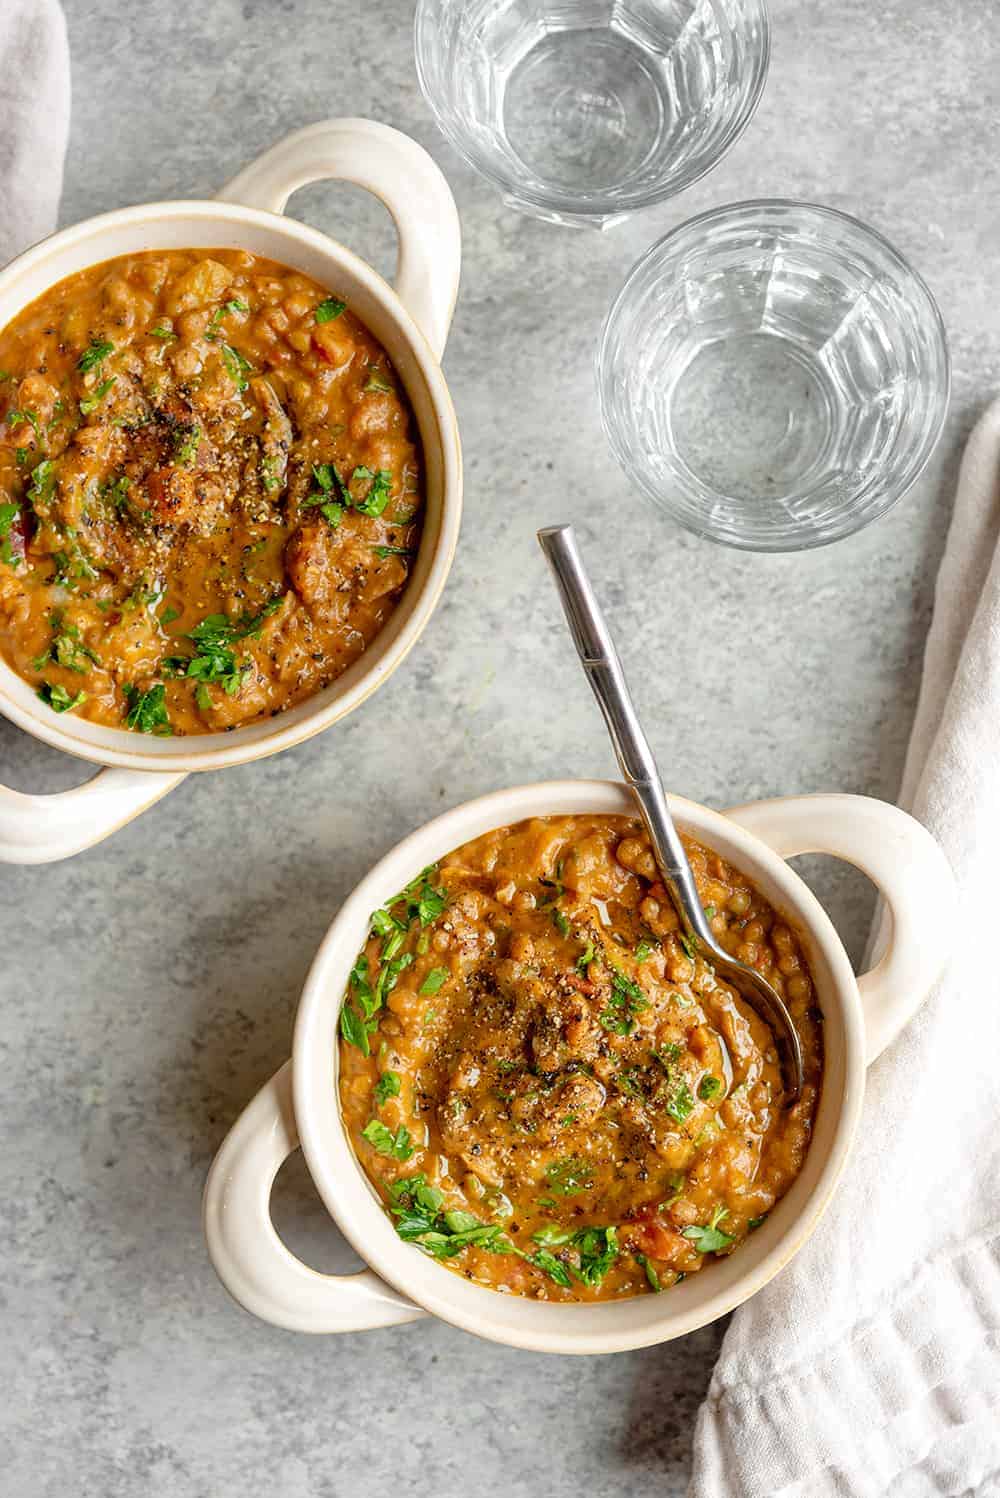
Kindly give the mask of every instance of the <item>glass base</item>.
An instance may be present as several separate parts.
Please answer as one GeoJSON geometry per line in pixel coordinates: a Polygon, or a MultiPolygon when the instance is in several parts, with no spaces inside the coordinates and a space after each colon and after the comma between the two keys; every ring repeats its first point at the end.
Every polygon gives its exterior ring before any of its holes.
{"type": "Polygon", "coordinates": [[[711,490],[747,502],[772,502],[799,495],[825,470],[836,425],[837,400],[825,371],[812,355],[783,338],[761,331],[716,340],[700,348],[686,365],[666,399],[666,415],[674,450],[693,476],[711,490]]]}
{"type": "Polygon", "coordinates": [[[564,191],[600,192],[614,188],[636,173],[656,146],[663,130],[666,103],[665,78],[654,70],[646,54],[627,37],[609,28],[557,30],[545,35],[519,62],[507,80],[503,103],[503,129],[511,146],[531,173],[547,186],[564,191]]]}

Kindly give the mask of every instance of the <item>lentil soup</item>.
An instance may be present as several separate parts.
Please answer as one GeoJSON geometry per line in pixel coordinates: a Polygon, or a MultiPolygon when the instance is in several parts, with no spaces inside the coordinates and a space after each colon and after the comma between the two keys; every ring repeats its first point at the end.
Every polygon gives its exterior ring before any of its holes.
{"type": "Polygon", "coordinates": [[[224,730],[279,712],[335,681],[379,633],[401,596],[420,537],[422,475],[415,420],[386,352],[341,300],[309,277],[274,261],[235,250],[176,250],[118,257],[60,281],[0,332],[0,654],[53,710],[140,732],[190,734],[224,730]]]}
{"type": "Polygon", "coordinates": [[[445,857],[374,914],[367,942],[352,971],[340,1019],[340,1104],[353,1148],[403,1238],[469,1279],[490,1288],[549,1301],[589,1301],[663,1291],[735,1249],[785,1193],[804,1163],[820,1093],[823,1027],[796,934],[747,879],[716,853],[684,839],[711,927],[725,948],[759,968],[787,1002],[802,1043],[806,1082],[797,1104],[783,1110],[780,1068],[772,1037],[758,1016],[682,935],[641,824],[621,816],[542,817],[487,833],[445,857]]]}

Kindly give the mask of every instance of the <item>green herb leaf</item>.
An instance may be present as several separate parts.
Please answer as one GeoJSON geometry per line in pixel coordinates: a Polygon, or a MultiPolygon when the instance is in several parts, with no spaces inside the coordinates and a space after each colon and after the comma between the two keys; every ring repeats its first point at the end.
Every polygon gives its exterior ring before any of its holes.
{"type": "Polygon", "coordinates": [[[346,308],[346,303],[332,296],[323,300],[315,309],[315,320],[317,324],[324,324],[340,316],[346,308]]]}
{"type": "Polygon", "coordinates": [[[164,324],[158,326],[149,330],[149,335],[159,339],[165,341],[177,338],[178,335],[169,327],[164,324]]]}
{"type": "Polygon", "coordinates": [[[635,958],[637,962],[641,963],[647,960],[654,950],[654,945],[648,941],[642,940],[637,945],[635,949],[635,958]]]}
{"type": "Polygon", "coordinates": [[[747,1224],[748,1231],[754,1231],[761,1226],[766,1219],[766,1214],[763,1216],[759,1216],[748,1219],[747,1224]]]}
{"type": "Polygon", "coordinates": [[[724,1090],[724,1082],[719,1078],[711,1074],[703,1077],[699,1083],[698,1094],[700,1099],[704,1101],[710,1101],[721,1095],[724,1090]]]}
{"type": "Polygon", "coordinates": [[[378,557],[383,560],[390,556],[395,555],[406,557],[415,555],[414,549],[388,545],[375,545],[373,549],[378,557]]]}
{"type": "Polygon", "coordinates": [[[392,393],[393,387],[383,376],[378,369],[372,368],[367,382],[363,388],[365,392],[371,392],[392,393]]]}
{"type": "Polygon", "coordinates": [[[88,372],[102,363],[104,359],[114,351],[114,344],[108,341],[100,341],[92,339],[88,348],[79,359],[77,369],[82,373],[88,372]]]}
{"type": "Polygon", "coordinates": [[[402,1161],[408,1160],[414,1152],[409,1131],[401,1125],[394,1134],[377,1119],[371,1119],[362,1132],[363,1137],[381,1154],[402,1161]]]}
{"type": "Polygon", "coordinates": [[[254,372],[254,366],[236,349],[227,342],[220,345],[221,356],[224,364],[239,392],[245,391],[248,387],[248,381],[246,375],[254,372]]]}
{"type": "Polygon", "coordinates": [[[571,1288],[571,1280],[569,1267],[546,1250],[542,1249],[528,1256],[528,1261],[542,1270],[555,1282],[562,1287],[571,1288]]]}
{"type": "Polygon", "coordinates": [[[53,460],[45,459],[32,469],[30,486],[28,490],[27,497],[34,510],[40,514],[45,510],[54,493],[56,478],[53,460]]]}
{"type": "Polygon", "coordinates": [[[370,1053],[369,1039],[368,1032],[363,1019],[359,1017],[349,1000],[345,1000],[341,1010],[340,1019],[340,1026],[341,1032],[347,1042],[357,1047],[366,1058],[370,1053]]]}
{"type": "Polygon", "coordinates": [[[647,1280],[651,1288],[654,1292],[659,1293],[662,1288],[658,1273],[646,1255],[641,1253],[635,1253],[634,1257],[639,1264],[643,1269],[647,1280]]]}
{"type": "Polygon", "coordinates": [[[31,426],[36,438],[40,442],[41,438],[40,423],[36,412],[28,407],[21,410],[8,410],[6,417],[6,422],[9,430],[13,432],[19,425],[27,423],[31,426]]]}
{"type": "Polygon", "coordinates": [[[374,1094],[377,1104],[381,1105],[390,1098],[399,1096],[401,1089],[401,1077],[396,1071],[388,1070],[381,1074],[374,1090],[374,1094]]]}
{"type": "Polygon", "coordinates": [[[165,702],[165,687],[160,683],[143,692],[133,683],[125,688],[127,708],[126,727],[145,733],[168,737],[172,732],[165,702]]]}
{"type": "Polygon", "coordinates": [[[571,1242],[574,1236],[574,1230],[562,1228],[555,1224],[546,1224],[532,1235],[532,1240],[542,1246],[549,1247],[563,1245],[571,1242]]]}
{"type": "Polygon", "coordinates": [[[681,945],[689,959],[692,963],[696,961],[697,953],[697,946],[696,939],[688,933],[679,933],[679,940],[681,945]]]}
{"type": "Polygon", "coordinates": [[[79,404],[81,413],[87,415],[92,413],[110,391],[117,381],[117,377],[112,377],[103,381],[95,388],[90,396],[81,400],[79,404]]]}
{"type": "Polygon", "coordinates": [[[82,690],[73,697],[62,684],[53,684],[46,682],[38,689],[37,696],[57,713],[63,713],[72,710],[83,703],[86,699],[86,695],[82,690]]]}
{"type": "Polygon", "coordinates": [[[188,467],[192,465],[197,455],[202,436],[201,428],[196,424],[186,424],[176,429],[173,436],[174,446],[173,460],[179,467],[188,467]]]}
{"type": "Polygon", "coordinates": [[[721,1231],[718,1225],[728,1214],[725,1208],[720,1206],[715,1209],[708,1224],[703,1226],[694,1225],[684,1229],[682,1235],[693,1243],[697,1252],[702,1253],[717,1252],[730,1246],[734,1241],[734,1237],[721,1231]]]}
{"type": "Polygon", "coordinates": [[[437,993],[447,981],[450,975],[449,970],[444,968],[431,969],[425,978],[418,991],[420,995],[437,993]]]}
{"type": "Polygon", "coordinates": [[[582,1230],[575,1235],[574,1242],[579,1254],[579,1267],[575,1272],[580,1281],[591,1287],[597,1287],[603,1280],[617,1258],[619,1253],[617,1230],[613,1225],[603,1228],[592,1227],[582,1230]]]}
{"type": "Polygon", "coordinates": [[[14,562],[13,550],[10,538],[11,529],[20,512],[20,508],[16,503],[10,502],[0,503],[0,561],[10,565],[14,562]]]}
{"type": "Polygon", "coordinates": [[[351,482],[360,481],[371,481],[362,499],[353,499],[354,507],[359,513],[374,517],[381,516],[389,501],[393,475],[387,470],[374,471],[364,466],[357,466],[351,476],[351,482]]]}
{"type": "Polygon", "coordinates": [[[568,1156],[548,1164],[544,1172],[547,1183],[551,1190],[559,1195],[568,1197],[592,1188],[593,1184],[593,1171],[590,1162],[579,1156],[568,1156]]]}

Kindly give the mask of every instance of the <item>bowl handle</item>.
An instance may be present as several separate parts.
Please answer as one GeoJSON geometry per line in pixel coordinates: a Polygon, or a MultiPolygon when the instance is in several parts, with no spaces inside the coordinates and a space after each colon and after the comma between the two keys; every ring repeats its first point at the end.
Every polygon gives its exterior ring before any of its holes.
{"type": "Polygon", "coordinates": [[[63,859],[94,845],[143,812],[185,778],[183,773],[154,773],[114,768],[102,770],[87,783],[68,791],[46,795],[25,794],[0,786],[0,863],[39,864],[63,859]]]}
{"type": "Polygon", "coordinates": [[[883,949],[877,964],[857,979],[865,1018],[868,1064],[875,1060],[911,1019],[939,976],[953,945],[958,896],[954,875],[941,848],[926,828],[901,809],[872,798],[843,794],[823,794],[763,801],[729,810],[726,814],[785,858],[815,852],[831,854],[861,869],[877,885],[886,905],[877,946],[883,949]]]}
{"type": "Polygon", "coordinates": [[[399,238],[395,291],[426,338],[438,360],[444,351],[458,290],[461,258],[461,237],[457,210],[448,182],[427,151],[408,136],[380,122],[358,118],[324,120],[297,131],[260,156],[221,189],[219,199],[282,214],[292,192],[323,178],[344,180],[370,191],[384,203],[394,220],[399,238]]]}
{"type": "Polygon", "coordinates": [[[213,1162],[206,1182],[203,1204],[203,1226],[211,1260],[222,1283],[235,1300],[261,1319],[286,1329],[314,1333],[359,1331],[411,1321],[427,1314],[393,1290],[369,1269],[342,1276],[322,1274],[307,1267],[285,1247],[274,1228],[269,1209],[270,1194],[279,1168],[299,1144],[292,1099],[292,1064],[289,1060],[250,1102],[229,1132],[213,1162]]]}

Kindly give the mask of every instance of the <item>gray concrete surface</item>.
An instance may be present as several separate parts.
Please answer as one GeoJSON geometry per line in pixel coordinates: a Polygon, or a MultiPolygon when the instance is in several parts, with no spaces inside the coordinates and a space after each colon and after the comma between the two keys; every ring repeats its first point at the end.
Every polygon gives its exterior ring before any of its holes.
{"type": "MultiPolygon", "coordinates": [[[[596,1361],[557,1360],[497,1348],[435,1323],[337,1339],[297,1337],[257,1324],[228,1301],[208,1266],[199,1228],[199,1194],[212,1153],[242,1106],[287,1054],[297,993],[315,947],[340,899],[375,857],[430,814],[478,792],[527,779],[612,772],[598,716],[573,661],[532,535],[539,524],[573,518],[623,641],[637,696],[673,788],[719,806],[764,794],[830,788],[893,796],[905,747],[960,443],[993,388],[1000,355],[993,275],[1000,223],[995,151],[1000,14],[960,0],[848,0],[773,0],[774,62],[759,117],[722,166],[690,193],[603,236],[561,231],[512,215],[442,142],[415,85],[408,4],[323,0],[224,0],[140,6],[125,0],[68,0],[75,96],[62,222],[149,198],[207,194],[282,133],[328,114],[371,114],[411,132],[435,154],[455,188],[465,230],[465,275],[447,362],[467,458],[467,510],[460,553],[443,603],[405,670],[343,726],[275,760],[192,780],[111,841],[59,867],[4,871],[0,1043],[3,1480],[10,1498],[228,1498],[476,1491],[516,1498],[669,1498],[685,1489],[691,1425],[722,1334],[717,1327],[670,1346],[596,1361]],[[674,223],[702,207],[759,194],[797,195],[839,205],[875,222],[924,272],[942,303],[956,369],[952,416],[934,471],[890,517],[847,543],[802,557],[766,558],[725,553],[671,528],[631,492],[606,449],[597,418],[591,355],[608,301],[639,252],[674,223]]],[[[394,246],[388,215],[356,190],[322,186],[298,195],[292,209],[389,269],[394,246]]],[[[283,1171],[274,1212],[293,1246],[321,1269],[350,1261],[297,1163],[283,1171]]],[[[83,768],[0,725],[3,778],[23,789],[53,789],[85,778],[83,768]]],[[[864,939],[871,894],[863,880],[820,864],[809,871],[856,955],[864,939]]]]}

